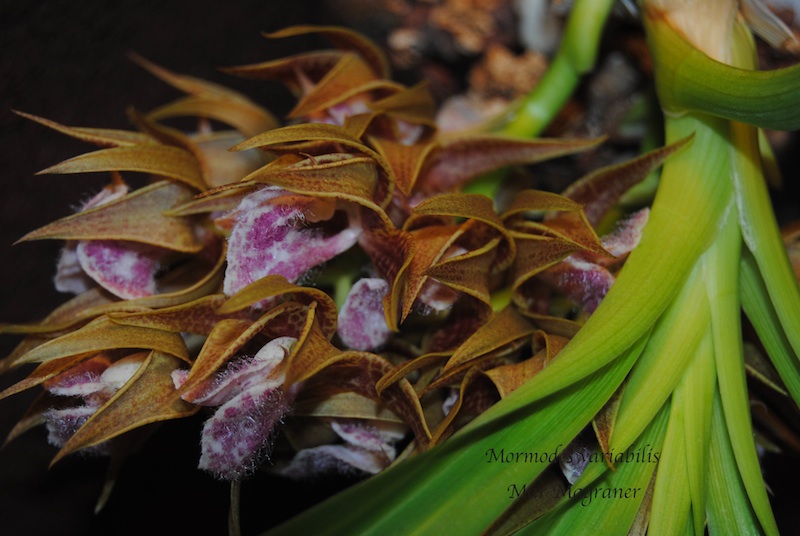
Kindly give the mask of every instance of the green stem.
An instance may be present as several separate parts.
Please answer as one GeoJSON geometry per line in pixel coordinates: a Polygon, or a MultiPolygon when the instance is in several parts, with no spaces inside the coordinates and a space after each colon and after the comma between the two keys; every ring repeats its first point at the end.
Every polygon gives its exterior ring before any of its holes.
{"type": "Polygon", "coordinates": [[[592,70],[595,64],[603,29],[614,2],[610,0],[578,0],[574,4],[559,48],[551,64],[543,77],[536,86],[513,112],[513,118],[500,130],[504,134],[522,137],[536,137],[544,130],[573,94],[582,75],[592,70]]]}

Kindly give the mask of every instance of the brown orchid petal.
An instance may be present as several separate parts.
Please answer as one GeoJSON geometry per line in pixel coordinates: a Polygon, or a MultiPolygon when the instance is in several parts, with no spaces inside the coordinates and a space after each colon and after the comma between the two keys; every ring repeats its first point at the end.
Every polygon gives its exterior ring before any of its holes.
{"type": "Polygon", "coordinates": [[[18,115],[36,122],[42,125],[82,141],[102,147],[118,147],[148,144],[154,143],[154,140],[149,136],[143,133],[132,131],[66,126],[51,120],[34,115],[18,111],[13,111],[18,115]]]}
{"type": "MultiPolygon", "coordinates": [[[[222,247],[215,264],[209,269],[206,263],[198,263],[194,265],[188,265],[183,269],[179,268],[169,272],[161,278],[160,283],[167,291],[156,295],[126,302],[129,306],[146,307],[151,309],[169,307],[188,302],[217,291],[222,281],[222,276],[225,259],[225,251],[222,247]],[[198,278],[198,274],[203,276],[198,278]]],[[[123,303],[119,303],[116,310],[123,311],[123,303]]]]}
{"type": "Polygon", "coordinates": [[[404,286],[405,288],[402,298],[401,321],[405,320],[412,310],[414,304],[428,279],[427,270],[441,259],[463,232],[463,226],[431,225],[417,229],[411,232],[414,248],[414,254],[411,258],[411,262],[408,268],[407,282],[404,286]]]}
{"type": "Polygon", "coordinates": [[[434,353],[429,353],[404,362],[397,366],[381,378],[375,385],[376,392],[380,395],[386,388],[406,377],[413,372],[424,368],[428,368],[438,364],[451,356],[453,352],[438,352],[434,353]]]}
{"type": "Polygon", "coordinates": [[[427,386],[419,392],[420,398],[424,397],[435,390],[447,387],[451,387],[463,382],[465,378],[477,371],[484,371],[499,367],[508,363],[509,359],[505,354],[511,353],[526,345],[527,341],[515,341],[501,350],[500,352],[479,356],[467,362],[452,367],[447,370],[443,370],[438,377],[429,382],[427,386]]]}
{"type": "MultiPolygon", "coordinates": [[[[377,78],[370,67],[362,58],[352,53],[345,53],[337,62],[311,89],[288,114],[288,118],[308,117],[313,119],[313,115],[340,104],[346,103],[348,99],[374,91],[397,91],[403,86],[391,81],[377,78]]],[[[365,105],[361,112],[368,110],[365,105]]]]}
{"type": "Polygon", "coordinates": [[[67,455],[80,449],[94,446],[134,429],[156,422],[186,417],[200,409],[177,398],[170,374],[180,365],[180,361],[172,355],[152,351],[137,372],[108,402],[98,409],[61,449],[51,463],[52,465],[67,455]]]}
{"type": "Polygon", "coordinates": [[[308,195],[322,195],[357,202],[379,211],[375,205],[385,200],[375,200],[374,196],[378,175],[374,159],[364,157],[357,157],[344,153],[326,155],[305,160],[289,166],[282,167],[268,165],[257,170],[245,177],[243,181],[253,181],[280,187],[293,192],[308,195]]]}
{"type": "Polygon", "coordinates": [[[243,346],[263,331],[265,327],[283,315],[299,312],[305,313],[306,308],[296,303],[289,302],[275,307],[255,321],[232,319],[224,319],[214,325],[192,366],[186,379],[180,388],[181,396],[190,399],[201,394],[210,378],[239,352],[243,346]]]}
{"type": "Polygon", "coordinates": [[[582,205],[588,221],[592,226],[598,225],[607,212],[615,205],[626,191],[639,182],[660,165],[670,156],[692,141],[693,135],[669,145],[649,152],[636,158],[614,165],[605,167],[595,171],[571,184],[562,194],[582,205]]]}
{"type": "Polygon", "coordinates": [[[244,141],[231,148],[232,151],[239,151],[247,149],[286,145],[316,141],[341,144],[369,155],[372,151],[342,126],[323,123],[299,123],[263,132],[244,141]]]}
{"type": "Polygon", "coordinates": [[[510,205],[502,215],[502,220],[507,222],[516,216],[522,216],[527,212],[571,211],[578,211],[582,208],[581,204],[565,196],[550,192],[540,190],[526,189],[515,193],[510,205]]]}
{"type": "Polygon", "coordinates": [[[517,253],[511,272],[511,278],[515,303],[520,300],[519,304],[524,308],[524,299],[519,294],[519,290],[523,283],[535,275],[554,265],[576,251],[579,247],[573,242],[559,238],[539,236],[519,233],[513,233],[517,249],[517,253]]]}
{"type": "Polygon", "coordinates": [[[288,391],[292,385],[300,383],[315,375],[336,360],[341,351],[331,344],[328,337],[321,331],[315,317],[316,302],[308,306],[308,312],[305,324],[296,344],[291,353],[286,360],[286,373],[283,390],[288,391]]]}
{"type": "Polygon", "coordinates": [[[245,176],[265,164],[264,152],[256,150],[232,152],[228,149],[244,140],[237,132],[229,131],[221,131],[207,134],[194,135],[190,138],[202,155],[202,161],[206,167],[205,179],[211,188],[237,183],[245,176]]]}
{"type": "Polygon", "coordinates": [[[195,235],[189,221],[182,218],[166,216],[162,214],[167,210],[190,199],[191,195],[185,188],[169,182],[161,181],[135,191],[121,198],[87,210],[68,216],[25,235],[18,242],[43,239],[88,240],[124,240],[146,244],[180,252],[195,253],[201,250],[203,246],[195,235]]]}
{"type": "Polygon", "coordinates": [[[248,320],[247,314],[220,314],[217,309],[224,303],[227,298],[224,294],[214,294],[196,299],[186,303],[170,307],[165,307],[150,311],[131,313],[109,313],[109,317],[113,322],[124,325],[145,327],[178,333],[184,332],[204,335],[208,335],[218,322],[231,317],[242,320],[248,320]]]}
{"type": "Polygon", "coordinates": [[[491,379],[502,399],[541,371],[544,366],[546,358],[546,355],[542,350],[533,356],[520,362],[500,366],[483,372],[491,379]]]}
{"type": "Polygon", "coordinates": [[[295,300],[307,305],[316,304],[315,316],[319,322],[321,331],[330,339],[336,331],[338,313],[335,302],[328,294],[321,290],[311,287],[299,286],[289,282],[285,277],[273,273],[252,283],[235,294],[220,305],[217,311],[219,314],[228,315],[242,310],[267,299],[278,296],[289,295],[295,300]]]}
{"type": "Polygon", "coordinates": [[[612,461],[610,442],[613,432],[624,389],[624,383],[606,403],[592,421],[592,426],[603,453],[607,464],[613,471],[614,467],[612,461]]]}
{"type": "Polygon", "coordinates": [[[116,324],[106,317],[100,317],[78,329],[37,346],[14,360],[13,367],[25,363],[42,363],[61,358],[120,348],[136,348],[154,350],[174,356],[188,362],[189,358],[185,343],[179,334],[154,329],[116,324]]]}
{"type": "Polygon", "coordinates": [[[374,120],[380,116],[373,112],[365,112],[346,115],[342,124],[343,128],[347,131],[354,137],[359,139],[363,139],[374,120]]]}
{"type": "MultiPolygon", "coordinates": [[[[63,333],[78,324],[103,315],[144,312],[154,308],[164,308],[191,301],[206,295],[218,288],[221,278],[221,269],[224,263],[224,255],[221,255],[215,267],[194,284],[174,292],[132,300],[117,300],[106,291],[98,287],[74,297],[57,308],[41,322],[33,324],[13,325],[0,325],[0,333],[48,334],[50,338],[63,333]]],[[[49,340],[28,338],[21,343],[10,357],[19,355],[49,340]]]]}
{"type": "Polygon", "coordinates": [[[314,389],[313,393],[303,392],[296,401],[292,409],[292,416],[297,417],[330,418],[342,419],[346,418],[397,423],[403,422],[399,417],[385,407],[385,405],[371,398],[352,392],[327,392],[323,389],[314,389]]]}
{"type": "Polygon", "coordinates": [[[569,338],[548,333],[538,329],[534,335],[534,346],[538,349],[533,356],[520,362],[500,366],[484,372],[485,375],[491,379],[501,397],[505,397],[539,372],[552,361],[561,349],[569,342],[569,338]]]}
{"type": "Polygon", "coordinates": [[[343,27],[331,26],[298,25],[288,27],[272,33],[264,34],[266,38],[275,39],[311,34],[320,34],[332,42],[336,48],[343,50],[351,50],[356,52],[367,61],[377,76],[383,78],[390,78],[389,62],[380,48],[374,42],[357,32],[343,27]]]}
{"type": "Polygon", "coordinates": [[[422,124],[431,128],[435,128],[435,122],[436,104],[429,90],[429,85],[426,81],[409,88],[404,88],[396,93],[375,101],[369,104],[370,109],[377,113],[387,114],[396,119],[416,124],[422,124]]]}
{"type": "Polygon", "coordinates": [[[144,173],[174,179],[195,189],[201,191],[206,189],[202,179],[202,172],[199,164],[192,154],[182,149],[163,145],[142,145],[107,148],[77,156],[38,172],[37,174],[69,174],[110,171],[128,171],[144,173]]]}
{"type": "Polygon", "coordinates": [[[221,99],[208,96],[189,96],[159,107],[151,111],[146,115],[151,119],[156,120],[187,116],[214,119],[229,125],[247,137],[278,127],[279,123],[272,113],[251,101],[221,99]]]}
{"type": "Polygon", "coordinates": [[[397,331],[406,289],[407,272],[412,261],[414,253],[414,243],[409,233],[395,228],[383,225],[383,221],[374,218],[379,221],[371,224],[367,220],[364,232],[359,238],[359,245],[371,259],[377,271],[391,285],[391,291],[384,299],[384,308],[387,326],[393,331],[397,331]]]}
{"type": "Polygon", "coordinates": [[[425,273],[430,277],[454,289],[472,296],[491,306],[491,300],[489,275],[495,262],[500,236],[480,248],[455,257],[446,259],[430,267],[425,273]]]}
{"type": "Polygon", "coordinates": [[[540,226],[546,236],[555,236],[562,239],[574,242],[577,245],[584,251],[592,254],[609,258],[614,257],[604,249],[599,237],[589,223],[581,209],[580,211],[561,212],[541,224],[530,222],[527,224],[532,228],[540,226]]]}
{"type": "Polygon", "coordinates": [[[408,144],[388,138],[375,136],[367,136],[367,140],[390,166],[398,189],[407,196],[411,195],[427,156],[436,146],[435,142],[430,140],[419,143],[408,144]]]}
{"type": "MultiPolygon", "coordinates": [[[[255,136],[231,148],[232,151],[240,151],[248,149],[269,147],[285,150],[289,148],[302,151],[304,147],[310,149],[307,144],[314,143],[335,144],[350,148],[372,158],[378,163],[391,184],[395,183],[392,169],[382,156],[364,143],[343,127],[336,125],[324,123],[301,123],[271,130],[255,136]]],[[[391,197],[391,191],[382,193],[389,199],[382,199],[379,203],[382,207],[391,197]]],[[[378,190],[389,190],[385,186],[384,188],[378,190]]]]}
{"type": "Polygon", "coordinates": [[[309,78],[313,80],[319,80],[337,63],[346,52],[335,50],[319,50],[312,52],[299,53],[290,56],[259,63],[221,68],[223,72],[247,78],[255,79],[278,80],[285,84],[294,95],[301,95],[307,82],[304,78],[309,78]]]}
{"type": "Polygon", "coordinates": [[[224,264],[224,255],[221,255],[216,265],[195,283],[176,291],[132,300],[119,300],[103,289],[96,287],[81,294],[64,303],[38,324],[0,325],[0,333],[54,334],[68,330],[77,324],[105,314],[146,312],[151,309],[170,307],[197,299],[215,291],[221,282],[222,268],[224,264]]]}
{"type": "Polygon", "coordinates": [[[452,310],[443,324],[435,329],[431,335],[424,342],[423,347],[426,352],[448,352],[452,354],[484,324],[495,315],[494,311],[481,302],[467,295],[461,295],[457,305],[452,310]]]}
{"type": "MultiPolygon", "coordinates": [[[[94,316],[99,316],[87,312],[95,308],[120,303],[107,292],[98,288],[94,288],[72,298],[54,310],[44,319],[40,322],[29,324],[0,324],[0,333],[35,334],[44,334],[67,330],[76,323],[84,321],[94,316]]],[[[144,309],[143,307],[133,307],[134,311],[144,309]]]]}
{"type": "MultiPolygon", "coordinates": [[[[230,211],[236,208],[240,203],[242,199],[261,186],[254,183],[236,183],[218,186],[212,191],[208,191],[209,195],[205,196],[201,195],[190,201],[164,212],[164,216],[180,217],[217,212],[222,213],[230,211]]],[[[216,225],[224,230],[230,231],[229,227],[218,224],[216,225]]]]}
{"type": "Polygon", "coordinates": [[[338,386],[344,391],[351,391],[373,399],[383,401],[389,409],[408,423],[414,433],[418,446],[423,450],[427,447],[430,435],[420,402],[413,388],[407,380],[402,379],[385,388],[379,395],[375,388],[376,383],[393,369],[392,364],[384,358],[377,355],[365,352],[348,351],[340,353],[337,359],[317,376],[327,383],[338,386]]]}
{"type": "Polygon", "coordinates": [[[533,313],[518,308],[519,313],[533,321],[536,326],[547,333],[551,336],[557,336],[565,340],[572,339],[581,327],[581,323],[563,318],[533,313]]]}
{"type": "Polygon", "coordinates": [[[65,399],[58,397],[52,395],[46,391],[41,391],[17,422],[8,434],[4,442],[0,448],[3,448],[12,441],[26,432],[46,422],[45,413],[53,408],[60,409],[60,404],[64,403],[65,399]]]}
{"type": "Polygon", "coordinates": [[[0,399],[22,392],[35,386],[43,383],[55,377],[87,360],[97,355],[95,352],[89,352],[43,362],[24,379],[0,392],[0,399]]]}
{"type": "Polygon", "coordinates": [[[452,368],[474,360],[483,356],[496,354],[509,347],[513,347],[517,341],[529,338],[536,331],[531,323],[517,312],[515,308],[509,306],[496,313],[458,348],[444,366],[443,372],[452,368]]]}
{"type": "MultiPolygon", "coordinates": [[[[507,268],[513,261],[516,251],[516,246],[513,238],[494,209],[492,200],[484,195],[460,193],[448,193],[434,196],[426,199],[415,207],[410,218],[406,221],[405,228],[411,228],[418,217],[433,216],[449,216],[459,218],[473,219],[488,226],[498,233],[503,239],[498,248],[497,255],[492,266],[492,272],[498,272],[507,268]]],[[[480,237],[483,246],[492,237],[490,233],[475,235],[480,237]]]]}
{"type": "Polygon", "coordinates": [[[131,54],[130,58],[141,67],[145,69],[152,74],[173,87],[186,93],[192,95],[223,100],[228,100],[249,103],[250,99],[238,92],[221,85],[194,77],[175,73],[148,60],[137,54],[131,54]]]}
{"type": "Polygon", "coordinates": [[[466,420],[473,416],[481,413],[498,401],[497,393],[494,387],[481,376],[481,369],[476,366],[467,371],[460,383],[458,396],[442,421],[432,433],[430,447],[434,446],[445,440],[454,433],[459,426],[463,426],[466,420]]]}
{"type": "Polygon", "coordinates": [[[591,149],[601,143],[603,139],[580,140],[540,139],[531,140],[488,134],[464,135],[441,137],[437,148],[429,154],[419,180],[421,189],[426,192],[444,192],[456,190],[474,178],[493,170],[512,165],[523,164],[531,164],[553,158],[591,149]]]}

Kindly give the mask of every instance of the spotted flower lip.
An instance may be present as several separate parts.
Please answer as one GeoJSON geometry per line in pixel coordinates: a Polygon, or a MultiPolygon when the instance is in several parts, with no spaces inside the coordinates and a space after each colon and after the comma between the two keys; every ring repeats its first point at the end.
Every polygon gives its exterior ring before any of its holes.
{"type": "Polygon", "coordinates": [[[384,345],[392,333],[386,323],[383,302],[383,298],[390,290],[389,284],[381,278],[363,278],[356,282],[352,287],[339,313],[339,320],[338,333],[342,341],[347,347],[358,350],[374,350],[384,345]]]}
{"type": "MultiPolygon", "coordinates": [[[[280,337],[269,342],[252,357],[244,357],[229,363],[227,367],[204,385],[183,395],[184,400],[203,406],[216,407],[215,413],[204,424],[201,440],[201,456],[198,467],[223,479],[239,480],[253,473],[267,450],[275,427],[289,411],[300,387],[296,385],[283,389],[285,374],[280,365],[297,339],[290,337],[280,337]]],[[[189,372],[179,370],[172,373],[173,381],[178,389],[186,380],[189,372]]]]}
{"type": "Polygon", "coordinates": [[[228,240],[227,265],[224,283],[224,293],[231,295],[257,280],[272,274],[282,275],[291,282],[295,282],[310,269],[335,257],[356,244],[362,230],[356,218],[348,215],[346,228],[331,233],[324,227],[332,221],[310,224],[307,220],[307,214],[301,207],[281,203],[280,197],[288,193],[278,187],[263,187],[247,195],[227,217],[235,221],[228,240]]]}
{"type": "MultiPolygon", "coordinates": [[[[54,279],[56,289],[62,292],[70,292],[78,294],[99,285],[121,299],[135,299],[153,295],[158,292],[156,276],[164,259],[169,255],[169,251],[151,245],[121,240],[69,240],[63,249],[57,265],[57,272],[54,279]]],[[[80,211],[92,209],[121,198],[129,192],[129,187],[118,178],[84,204],[80,211]]]]}

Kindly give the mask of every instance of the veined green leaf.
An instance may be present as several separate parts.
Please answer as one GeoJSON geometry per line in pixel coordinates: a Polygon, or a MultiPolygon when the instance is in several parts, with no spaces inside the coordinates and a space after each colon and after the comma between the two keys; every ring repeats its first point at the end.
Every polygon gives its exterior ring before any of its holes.
{"type": "Polygon", "coordinates": [[[759,155],[757,133],[754,129],[742,124],[732,124],[732,141],[735,145],[731,153],[738,171],[732,175],[740,217],[740,224],[745,242],[756,261],[775,311],[786,336],[796,355],[800,355],[800,286],[795,278],[773,211],[768,191],[759,164],[760,159],[759,155]]]}
{"type": "Polygon", "coordinates": [[[672,397],[670,416],[657,471],[648,531],[653,534],[664,535],[675,535],[684,533],[690,515],[691,499],[687,468],[684,414],[687,409],[682,398],[672,397]]]}
{"type": "Polygon", "coordinates": [[[696,266],[679,294],[656,325],[646,348],[634,367],[626,385],[617,419],[612,443],[617,449],[626,448],[644,429],[667,400],[684,375],[708,328],[710,318],[708,302],[703,289],[703,280],[696,266]]]}
{"type": "Polygon", "coordinates": [[[746,492],[735,459],[718,389],[714,393],[714,398],[711,428],[711,440],[714,447],[709,450],[708,507],[708,529],[711,536],[725,536],[733,534],[744,535],[761,535],[760,526],[746,492]]]}
{"type": "Polygon", "coordinates": [[[782,380],[796,402],[800,405],[800,361],[792,349],[771,302],[764,282],[760,274],[755,260],[749,250],[744,250],[740,266],[740,285],[742,306],[782,380]]]}
{"type": "Polygon", "coordinates": [[[708,462],[713,401],[716,384],[716,374],[713,344],[711,334],[707,332],[696,352],[687,370],[673,395],[673,400],[679,400],[684,409],[683,414],[687,477],[692,506],[692,521],[695,534],[703,534],[705,525],[708,470],[708,462]]]}
{"type": "Polygon", "coordinates": [[[703,260],[706,285],[712,316],[711,323],[720,394],[732,446],[741,477],[751,502],[762,526],[767,534],[777,534],[778,532],[766,492],[754,443],[743,357],[740,320],[739,286],[737,261],[741,253],[741,239],[736,210],[732,209],[727,216],[718,238],[703,260]]]}

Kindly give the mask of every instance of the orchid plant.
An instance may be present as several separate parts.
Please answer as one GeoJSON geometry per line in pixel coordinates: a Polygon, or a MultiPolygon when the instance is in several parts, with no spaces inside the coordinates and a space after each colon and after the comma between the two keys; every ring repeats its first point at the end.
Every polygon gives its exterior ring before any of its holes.
{"type": "Polygon", "coordinates": [[[620,163],[597,168],[557,194],[505,181],[507,168],[592,151],[605,140],[539,138],[593,65],[613,1],[576,0],[551,68],[536,88],[498,120],[468,131],[447,132],[437,124],[435,103],[425,84],[408,87],[390,80],[388,61],[370,40],[345,28],[301,26],[266,35],[272,40],[312,34],[328,39],[333,48],[225,70],[235,75],[283,82],[298,100],[284,124],[252,99],[224,87],[170,71],[139,57],[137,63],[187,96],[149,112],[130,111],[135,132],[70,126],[25,113],[29,119],[100,148],[45,169],[45,173],[109,173],[109,183],[74,214],[26,234],[21,240],[64,240],[55,280],[58,289],[75,295],[39,323],[0,326],[0,332],[24,335],[18,347],[0,362],[0,370],[35,365],[28,377],[0,393],[0,399],[36,387],[42,392],[8,439],[44,423],[60,458],[82,450],[120,460],[160,424],[204,412],[199,468],[232,483],[231,531],[236,534],[239,483],[263,470],[302,480],[322,474],[375,475],[274,530],[273,534],[575,533],[590,525],[610,534],[776,532],[753,436],[745,372],[750,370],[793,405],[800,401],[800,290],[769,202],[762,162],[770,156],[759,129],[796,129],[800,124],[800,70],[757,71],[751,30],[794,38],[756,2],[711,1],[642,0],[639,9],[654,66],[654,78],[665,125],[665,145],[620,163]],[[653,204],[623,212],[626,193],[662,167],[653,204]],[[740,317],[742,308],[768,354],[746,361],[740,317]],[[170,126],[170,119],[197,116],[199,129],[188,133],[170,126]],[[122,174],[147,173],[147,183],[133,188],[122,174]]]}

